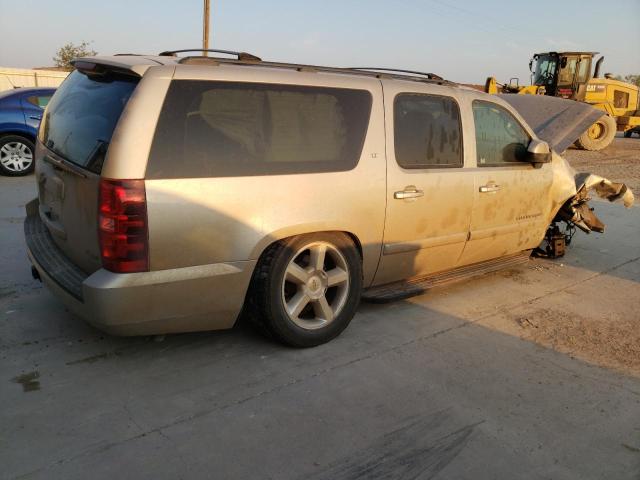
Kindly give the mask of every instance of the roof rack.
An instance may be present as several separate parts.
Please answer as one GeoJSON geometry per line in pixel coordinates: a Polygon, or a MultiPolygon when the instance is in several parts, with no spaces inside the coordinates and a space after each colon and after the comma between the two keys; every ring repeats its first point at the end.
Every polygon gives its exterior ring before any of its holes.
{"type": "Polygon", "coordinates": [[[444,78],[436,74],[432,73],[401,69],[378,67],[349,67],[348,70],[364,71],[375,72],[386,72],[407,74],[419,76],[423,76],[431,80],[444,80],[444,78]]]}
{"type": "Polygon", "coordinates": [[[159,56],[176,56],[177,53],[194,52],[207,52],[218,53],[236,56],[238,61],[250,61],[257,62],[261,61],[261,58],[246,52],[241,52],[225,50],[215,49],[180,49],[182,50],[164,51],[160,53],[159,52],[159,56]]]}
{"type": "Polygon", "coordinates": [[[236,58],[193,56],[180,57],[177,63],[186,64],[194,64],[215,66],[221,64],[227,64],[283,68],[291,69],[302,72],[321,72],[369,76],[378,78],[382,75],[404,80],[409,80],[447,85],[456,85],[456,83],[447,80],[436,74],[408,70],[378,67],[355,67],[347,68],[267,61],[263,61],[255,55],[244,52],[214,49],[183,49],[161,52],[158,56],[168,56],[177,57],[176,53],[191,52],[212,52],[235,56],[236,58]]]}

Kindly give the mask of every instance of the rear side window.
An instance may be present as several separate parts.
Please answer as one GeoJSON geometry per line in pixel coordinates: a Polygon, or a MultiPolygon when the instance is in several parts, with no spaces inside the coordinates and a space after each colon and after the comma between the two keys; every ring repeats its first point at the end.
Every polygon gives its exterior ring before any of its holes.
{"type": "Polygon", "coordinates": [[[434,168],[461,167],[463,163],[462,148],[462,133],[459,106],[453,98],[441,96],[417,94],[398,94],[394,103],[394,132],[395,154],[397,162],[402,168],[434,168]]]}
{"type": "Polygon", "coordinates": [[[477,165],[481,167],[486,166],[497,166],[515,164],[522,162],[530,163],[527,157],[527,148],[531,139],[529,135],[514,116],[499,105],[489,102],[473,100],[473,112],[476,136],[477,165]]]}
{"type": "Polygon", "coordinates": [[[44,109],[47,105],[51,99],[51,95],[39,95],[35,96],[29,96],[26,100],[33,105],[44,109]]]}
{"type": "Polygon", "coordinates": [[[49,103],[41,131],[41,140],[50,149],[70,162],[100,174],[106,152],[116,125],[128,100],[137,84],[138,78],[121,75],[109,74],[102,76],[90,77],[75,70],[60,86],[49,103]]]}
{"type": "Polygon", "coordinates": [[[351,170],[356,166],[360,156],[370,116],[372,97],[368,91],[360,90],[268,84],[178,80],[171,83],[159,120],[146,173],[147,178],[187,178],[307,173],[351,170]]]}

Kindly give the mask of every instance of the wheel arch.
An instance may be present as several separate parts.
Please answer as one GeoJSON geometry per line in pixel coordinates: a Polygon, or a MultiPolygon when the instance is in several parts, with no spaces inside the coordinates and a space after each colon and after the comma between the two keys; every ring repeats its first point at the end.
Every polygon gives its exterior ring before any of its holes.
{"type": "Polygon", "coordinates": [[[8,136],[18,136],[23,137],[35,144],[36,142],[36,135],[33,134],[27,131],[14,129],[9,129],[11,130],[6,130],[0,131],[0,138],[8,136]]]}
{"type": "Polygon", "coordinates": [[[251,253],[250,259],[259,261],[270,247],[276,243],[291,238],[309,234],[332,233],[341,233],[350,238],[357,250],[362,262],[364,280],[366,285],[372,280],[377,264],[377,257],[373,263],[365,254],[363,244],[359,235],[347,228],[333,227],[323,224],[308,224],[285,228],[275,231],[264,237],[256,245],[251,253]]]}

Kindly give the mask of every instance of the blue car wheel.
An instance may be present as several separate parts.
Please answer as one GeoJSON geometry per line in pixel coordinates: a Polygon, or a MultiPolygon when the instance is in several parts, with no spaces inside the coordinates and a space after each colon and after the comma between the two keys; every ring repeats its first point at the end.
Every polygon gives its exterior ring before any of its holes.
{"type": "Polygon", "coordinates": [[[24,137],[14,135],[0,136],[0,173],[9,176],[20,176],[30,174],[34,169],[34,145],[32,141],[24,137]]]}

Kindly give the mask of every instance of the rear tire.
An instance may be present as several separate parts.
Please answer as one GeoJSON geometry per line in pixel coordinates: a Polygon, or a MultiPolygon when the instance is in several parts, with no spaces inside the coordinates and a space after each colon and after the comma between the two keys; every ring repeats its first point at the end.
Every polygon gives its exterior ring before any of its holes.
{"type": "Polygon", "coordinates": [[[338,336],[349,324],[356,312],[362,291],[362,262],[359,252],[349,237],[341,233],[325,232],[294,237],[275,243],[264,252],[254,274],[249,300],[253,306],[251,314],[270,335],[281,342],[294,347],[313,347],[327,342],[338,336]]]}
{"type": "Polygon", "coordinates": [[[610,145],[614,138],[617,130],[617,125],[615,119],[607,115],[605,115],[598,120],[585,132],[581,135],[575,143],[579,148],[590,151],[598,151],[603,149],[610,145]]]}
{"type": "Polygon", "coordinates": [[[16,135],[7,135],[0,138],[0,173],[6,176],[22,176],[30,174],[34,171],[35,161],[35,148],[33,143],[30,139],[16,135]]]}
{"type": "Polygon", "coordinates": [[[632,131],[630,130],[626,130],[628,131],[625,131],[623,135],[625,139],[626,138],[631,138],[632,136],[632,131]]]}

